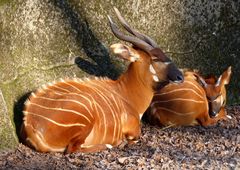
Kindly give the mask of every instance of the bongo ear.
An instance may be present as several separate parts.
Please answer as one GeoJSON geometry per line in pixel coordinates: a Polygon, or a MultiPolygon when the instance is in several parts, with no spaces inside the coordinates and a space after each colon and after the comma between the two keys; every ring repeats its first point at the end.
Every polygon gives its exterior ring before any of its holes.
{"type": "Polygon", "coordinates": [[[111,49],[114,54],[123,59],[128,61],[133,62],[137,61],[139,59],[139,55],[134,53],[134,51],[130,49],[132,47],[129,47],[126,45],[119,43],[115,44],[114,44],[110,46],[111,49]]]}
{"type": "Polygon", "coordinates": [[[223,72],[223,73],[218,79],[215,85],[218,86],[220,85],[221,86],[229,84],[232,71],[231,70],[231,66],[229,66],[228,69],[223,72]]]}

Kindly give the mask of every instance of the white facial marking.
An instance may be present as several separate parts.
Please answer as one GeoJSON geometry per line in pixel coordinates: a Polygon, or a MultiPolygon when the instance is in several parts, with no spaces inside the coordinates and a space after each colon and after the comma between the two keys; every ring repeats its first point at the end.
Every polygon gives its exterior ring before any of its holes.
{"type": "Polygon", "coordinates": [[[155,82],[159,82],[159,80],[157,76],[155,75],[153,75],[153,79],[155,82]]]}
{"type": "Polygon", "coordinates": [[[153,64],[150,64],[149,69],[152,74],[156,74],[156,72],[152,65],[153,64]]]}
{"type": "Polygon", "coordinates": [[[229,119],[231,119],[233,118],[229,115],[227,115],[228,120],[229,119]]]}
{"type": "Polygon", "coordinates": [[[167,61],[169,62],[164,62],[165,65],[168,65],[172,63],[172,62],[167,61]]]}

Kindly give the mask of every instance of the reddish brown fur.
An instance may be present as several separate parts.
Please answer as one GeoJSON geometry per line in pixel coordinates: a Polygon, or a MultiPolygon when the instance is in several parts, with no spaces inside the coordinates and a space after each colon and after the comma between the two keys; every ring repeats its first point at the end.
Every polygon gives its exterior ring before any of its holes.
{"type": "Polygon", "coordinates": [[[64,152],[73,152],[77,151],[86,152],[95,152],[110,147],[118,145],[124,140],[128,140],[130,144],[139,138],[140,132],[140,120],[142,115],[150,104],[155,89],[163,82],[170,81],[179,82],[183,82],[183,75],[169,58],[163,53],[152,39],[132,29],[124,19],[116,8],[114,8],[115,12],[124,28],[134,36],[127,36],[120,32],[117,26],[109,15],[108,17],[111,29],[115,36],[120,39],[133,44],[134,48],[121,44],[115,44],[110,47],[116,55],[131,62],[126,72],[116,81],[100,78],[82,80],[76,79],[64,80],[50,84],[44,86],[31,95],[25,105],[24,114],[24,122],[22,128],[22,136],[27,144],[39,151],[44,152],[64,152]]]}
{"type": "Polygon", "coordinates": [[[217,81],[215,77],[210,77],[205,79],[207,86],[202,86],[196,78],[196,73],[190,72],[186,72],[184,77],[184,82],[180,84],[169,84],[163,88],[158,91],[153,98],[151,106],[146,113],[146,117],[151,124],[155,124],[167,126],[170,125],[176,126],[199,125],[207,126],[215,124],[218,120],[226,119],[227,114],[224,108],[226,99],[226,92],[225,85],[229,83],[231,72],[231,66],[222,75],[221,80],[219,86],[216,86],[216,81],[217,81]],[[215,116],[211,118],[209,114],[212,112],[219,113],[215,116]],[[222,97],[223,101],[220,101],[222,97]]]}
{"type": "MultiPolygon", "coordinates": [[[[47,85],[33,93],[26,103],[24,111],[25,115],[22,130],[22,135],[28,145],[39,151],[44,152],[56,151],[61,152],[65,151],[70,152],[80,151],[83,152],[92,152],[101,150],[106,148],[108,143],[113,146],[119,145],[125,139],[131,141],[138,140],[140,133],[140,118],[149,105],[153,96],[153,89],[154,83],[152,74],[149,70],[151,59],[148,54],[140,50],[136,50],[130,47],[125,46],[121,44],[113,45],[113,50],[118,51],[123,46],[131,52],[131,57],[135,56],[139,57],[138,61],[132,62],[126,72],[119,79],[115,81],[107,79],[94,79],[82,81],[80,80],[65,80],[47,85]],[[65,127],[67,125],[70,127],[65,127]]],[[[159,74],[159,80],[166,80],[166,65],[162,65],[156,69],[164,74],[159,74]]],[[[121,56],[123,53],[114,52],[121,56]]]]}

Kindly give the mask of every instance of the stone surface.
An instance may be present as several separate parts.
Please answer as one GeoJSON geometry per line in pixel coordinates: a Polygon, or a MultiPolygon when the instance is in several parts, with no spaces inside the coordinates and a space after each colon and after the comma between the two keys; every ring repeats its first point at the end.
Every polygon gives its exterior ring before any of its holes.
{"type": "Polygon", "coordinates": [[[109,28],[107,18],[107,14],[113,15],[113,5],[118,8],[133,27],[155,39],[163,50],[169,54],[178,65],[180,67],[187,67],[199,69],[202,73],[214,73],[220,75],[229,65],[233,66],[233,77],[229,86],[229,101],[236,104],[240,100],[238,95],[240,62],[238,58],[240,52],[239,48],[240,44],[240,26],[239,1],[233,1],[219,0],[211,1],[205,0],[197,1],[149,0],[119,1],[109,0],[104,1],[82,0],[64,0],[60,1],[34,0],[20,0],[16,1],[2,0],[0,3],[0,73],[1,108],[0,117],[2,121],[0,129],[0,149],[14,147],[18,140],[13,129],[19,130],[23,103],[27,96],[27,93],[48,82],[66,77],[82,77],[88,75],[107,76],[115,79],[124,68],[124,64],[110,54],[108,50],[109,45],[113,43],[120,42],[112,34],[109,28]]]}
{"type": "Polygon", "coordinates": [[[5,148],[10,148],[18,143],[17,142],[16,140],[10,140],[16,138],[15,131],[12,125],[12,123],[8,114],[8,111],[7,106],[5,102],[1,90],[0,93],[0,121],[0,138],[1,146],[5,148]]]}

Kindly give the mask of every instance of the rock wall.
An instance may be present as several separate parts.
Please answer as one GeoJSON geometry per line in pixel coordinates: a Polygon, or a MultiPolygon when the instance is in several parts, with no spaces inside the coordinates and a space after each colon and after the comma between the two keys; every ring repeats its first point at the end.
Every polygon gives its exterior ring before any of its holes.
{"type": "Polygon", "coordinates": [[[239,1],[228,0],[217,0],[213,1],[203,0],[195,2],[186,0],[182,1],[164,0],[135,0],[131,1],[115,0],[98,1],[90,0],[63,0],[59,1],[35,0],[20,0],[16,1],[2,0],[0,4],[0,104],[0,150],[14,147],[18,142],[17,133],[21,124],[23,104],[29,93],[38,87],[48,82],[66,77],[81,77],[89,75],[106,76],[114,79],[124,70],[126,63],[123,63],[109,53],[108,47],[113,43],[120,42],[112,34],[109,28],[107,18],[107,13],[114,16],[112,7],[116,6],[133,27],[155,39],[163,50],[177,63],[179,67],[185,67],[198,69],[203,73],[213,73],[220,75],[229,65],[233,65],[233,76],[229,88],[228,99],[229,103],[237,103],[240,99],[238,94],[240,61],[239,62],[240,46],[240,12],[239,1]]]}

